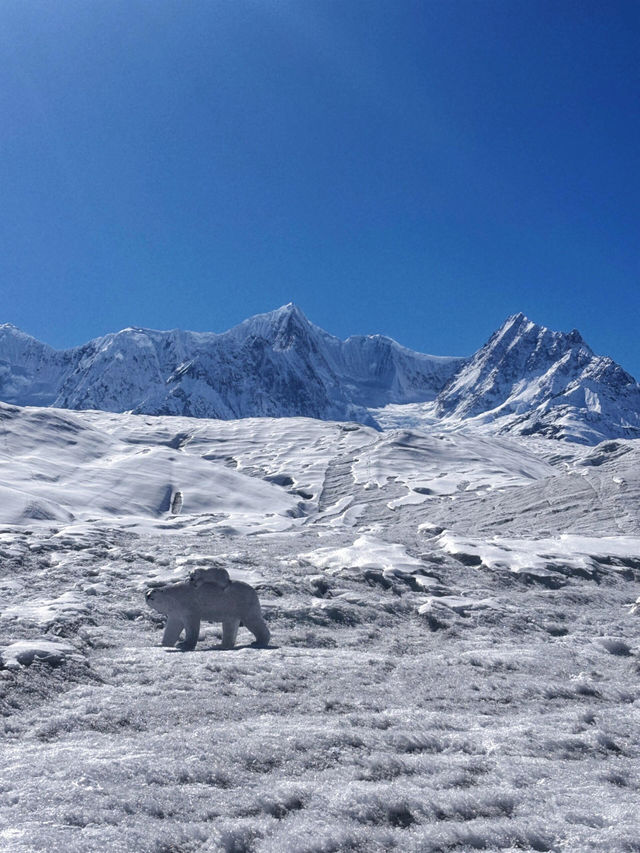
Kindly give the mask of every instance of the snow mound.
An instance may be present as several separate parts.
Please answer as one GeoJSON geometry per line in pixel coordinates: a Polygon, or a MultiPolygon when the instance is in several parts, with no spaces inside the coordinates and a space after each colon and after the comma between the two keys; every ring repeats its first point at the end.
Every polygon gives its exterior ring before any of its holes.
{"type": "Polygon", "coordinates": [[[71,522],[74,517],[70,511],[54,501],[20,489],[12,488],[8,485],[0,484],[0,522],[7,524],[27,524],[34,521],[71,522]]]}
{"type": "MultiPolygon", "coordinates": [[[[0,447],[0,524],[25,524],[37,521],[68,524],[98,517],[140,517],[170,519],[174,525],[184,524],[185,517],[207,515],[230,522],[243,532],[263,524],[269,529],[286,529],[318,495],[337,435],[342,435],[338,426],[311,421],[274,422],[249,420],[232,423],[226,433],[218,421],[199,422],[197,435],[191,420],[171,418],[154,419],[125,415],[115,420],[113,415],[92,413],[72,415],[50,409],[14,409],[4,423],[4,448],[0,447]],[[290,472],[291,489],[264,478],[284,469],[290,472]],[[181,499],[179,515],[176,510],[178,493],[181,499]]],[[[343,443],[363,441],[370,431],[350,433],[343,443]]]]}
{"type": "Polygon", "coordinates": [[[415,573],[424,569],[423,562],[408,555],[405,548],[400,543],[388,543],[369,535],[361,535],[351,545],[339,548],[321,548],[311,552],[300,554],[300,558],[309,564],[330,574],[338,574],[344,571],[365,570],[377,570],[386,575],[393,575],[401,573],[415,573]]]}
{"type": "Polygon", "coordinates": [[[39,598],[33,595],[28,601],[6,607],[3,611],[3,617],[26,624],[30,624],[45,627],[59,620],[74,618],[88,614],[89,610],[88,603],[77,590],[69,590],[54,598],[39,598]]]}
{"type": "Polygon", "coordinates": [[[419,615],[424,615],[440,609],[445,609],[467,617],[471,611],[485,609],[494,606],[494,602],[490,599],[483,599],[479,600],[459,595],[453,596],[430,596],[418,609],[419,615]]]}
{"type": "Polygon", "coordinates": [[[462,536],[446,531],[439,535],[435,541],[443,551],[469,565],[482,565],[490,569],[505,569],[515,573],[537,573],[541,578],[551,572],[590,574],[600,565],[606,565],[613,570],[624,570],[629,563],[637,561],[640,554],[640,536],[593,537],[565,534],[555,537],[535,539],[522,539],[496,536],[486,540],[462,536]]]}
{"type": "Polygon", "coordinates": [[[79,658],[81,657],[74,646],[61,640],[56,640],[39,638],[35,639],[16,641],[0,651],[0,659],[4,668],[8,669],[17,668],[21,666],[30,666],[36,658],[52,666],[59,666],[72,656],[79,658]]]}
{"type": "Polygon", "coordinates": [[[493,490],[554,476],[558,473],[550,464],[507,439],[493,439],[469,435],[428,434],[418,431],[402,429],[392,431],[359,451],[353,465],[353,477],[355,482],[366,487],[382,487],[390,480],[406,486],[408,494],[396,500],[391,508],[467,491],[493,490]]]}

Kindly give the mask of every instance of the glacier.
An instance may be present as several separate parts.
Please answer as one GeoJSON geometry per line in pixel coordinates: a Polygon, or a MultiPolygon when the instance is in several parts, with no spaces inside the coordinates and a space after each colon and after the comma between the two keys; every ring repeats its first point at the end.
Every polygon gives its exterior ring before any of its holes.
{"type": "Polygon", "coordinates": [[[0,848],[9,852],[112,850],[274,853],[336,851],[575,850],[626,853],[637,848],[639,772],[640,457],[638,383],[610,359],[595,355],[577,332],[553,332],[516,313],[470,358],[440,358],[415,353],[380,335],[334,339],[291,305],[248,320],[223,335],[130,328],[62,353],[8,325],[0,331],[0,452],[0,789],[0,848]],[[218,625],[203,624],[196,653],[161,647],[162,618],[144,605],[146,589],[188,577],[191,568],[219,565],[256,588],[273,638],[267,649],[253,649],[245,627],[234,651],[221,650],[218,625]]]}

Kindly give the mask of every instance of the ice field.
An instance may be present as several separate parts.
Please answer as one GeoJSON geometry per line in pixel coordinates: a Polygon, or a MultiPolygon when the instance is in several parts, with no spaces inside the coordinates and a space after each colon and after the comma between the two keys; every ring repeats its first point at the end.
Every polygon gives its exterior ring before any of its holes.
{"type": "Polygon", "coordinates": [[[404,428],[378,432],[366,426],[298,418],[221,421],[0,406],[0,699],[2,734],[0,777],[0,849],[9,853],[36,851],[328,853],[332,851],[606,851],[624,853],[640,849],[640,616],[630,611],[640,592],[640,441],[615,440],[592,447],[544,439],[404,428]],[[273,639],[268,649],[251,648],[251,635],[242,627],[235,650],[220,651],[220,624],[204,624],[195,652],[160,647],[162,617],[144,604],[145,589],[216,561],[257,588],[273,639]]]}

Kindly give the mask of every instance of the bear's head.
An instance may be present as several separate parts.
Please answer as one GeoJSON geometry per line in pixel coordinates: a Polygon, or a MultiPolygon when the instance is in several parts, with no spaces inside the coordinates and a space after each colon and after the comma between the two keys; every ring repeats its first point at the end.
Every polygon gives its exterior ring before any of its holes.
{"type": "Polygon", "coordinates": [[[148,590],[145,595],[146,603],[156,611],[166,614],[168,609],[172,604],[172,598],[170,594],[170,588],[162,587],[156,587],[148,590]]]}

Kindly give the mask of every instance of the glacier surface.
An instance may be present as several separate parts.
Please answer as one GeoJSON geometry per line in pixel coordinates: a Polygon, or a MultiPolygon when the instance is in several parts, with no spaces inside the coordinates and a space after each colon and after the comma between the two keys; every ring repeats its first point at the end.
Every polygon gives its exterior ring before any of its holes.
{"type": "Polygon", "coordinates": [[[2,728],[0,847],[10,853],[43,851],[314,851],[605,850],[617,853],[634,849],[638,836],[640,693],[637,600],[640,593],[640,441],[616,438],[592,446],[518,434],[492,435],[480,429],[387,429],[300,417],[217,420],[1,405],[0,412],[0,724],[2,728]],[[256,586],[274,639],[269,649],[253,649],[243,628],[235,651],[220,650],[219,625],[204,625],[196,652],[160,648],[161,617],[143,604],[148,586],[186,577],[191,568],[217,563],[256,586]]]}

